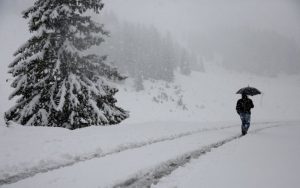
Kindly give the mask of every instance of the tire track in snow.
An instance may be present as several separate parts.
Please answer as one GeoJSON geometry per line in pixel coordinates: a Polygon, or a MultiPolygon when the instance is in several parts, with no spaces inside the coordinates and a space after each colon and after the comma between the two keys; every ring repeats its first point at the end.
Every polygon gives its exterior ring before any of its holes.
{"type": "MultiPolygon", "coordinates": [[[[178,157],[174,159],[169,160],[155,167],[150,170],[143,172],[145,173],[140,173],[112,187],[115,188],[150,188],[152,184],[157,184],[161,178],[167,176],[177,169],[178,167],[183,166],[191,161],[191,159],[196,159],[209,152],[224,145],[225,144],[240,138],[244,136],[241,135],[236,135],[231,137],[200,148],[191,152],[185,153],[178,157]]],[[[292,126],[290,125],[286,125],[274,124],[265,127],[259,128],[249,132],[248,134],[255,134],[263,130],[273,128],[287,126],[292,126]]]]}
{"type": "Polygon", "coordinates": [[[116,148],[109,152],[103,153],[96,152],[91,154],[84,155],[73,157],[73,160],[62,164],[58,164],[50,166],[42,167],[36,167],[28,169],[25,169],[24,172],[19,173],[11,176],[9,176],[4,179],[0,179],[0,186],[2,185],[15,183],[21,180],[35,176],[37,174],[41,173],[45,173],[62,168],[74,165],[78,163],[98,158],[107,157],[105,156],[111,155],[132,149],[140,148],[145,146],[154,144],[162,142],[175,140],[184,137],[200,133],[214,131],[222,130],[241,126],[239,125],[232,125],[228,126],[211,128],[203,128],[198,130],[181,133],[178,134],[165,137],[137,143],[129,143],[126,145],[122,145],[116,148]]]}

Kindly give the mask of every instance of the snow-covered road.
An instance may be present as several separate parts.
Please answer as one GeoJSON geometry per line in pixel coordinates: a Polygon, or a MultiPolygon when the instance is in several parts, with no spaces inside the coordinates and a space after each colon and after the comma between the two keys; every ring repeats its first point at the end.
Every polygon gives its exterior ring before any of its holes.
{"type": "MultiPolygon", "coordinates": [[[[66,165],[61,168],[50,169],[48,172],[40,173],[30,177],[23,177],[14,183],[8,184],[3,183],[3,187],[98,187],[148,187],[157,182],[159,187],[176,187],[177,183],[183,187],[190,187],[190,185],[184,186],[185,179],[179,175],[175,175],[183,169],[189,172],[189,169],[194,169],[195,173],[191,172],[191,176],[186,175],[183,177],[193,177],[197,180],[198,171],[201,165],[194,165],[195,161],[201,161],[214,153],[218,151],[223,151],[227,143],[243,143],[247,141],[252,142],[253,137],[264,137],[266,133],[274,133],[268,130],[289,129],[295,130],[291,136],[293,138],[300,135],[300,127],[291,125],[300,125],[299,123],[278,123],[268,123],[254,124],[249,135],[240,139],[239,127],[235,126],[216,126],[216,128],[197,130],[194,126],[194,131],[189,130],[183,131],[176,136],[170,134],[168,139],[165,135],[159,140],[140,145],[137,143],[136,147],[129,148],[108,154],[76,162],[70,165],[66,165]],[[212,150],[211,154],[203,155],[212,150]],[[196,168],[191,168],[194,166],[199,166],[196,168]]],[[[282,138],[289,137],[288,130],[284,136],[276,135],[282,138]]],[[[194,181],[194,187],[198,187],[200,181],[194,181]]],[[[212,161],[209,160],[202,165],[207,166],[212,161]]],[[[202,178],[206,171],[201,171],[202,178]]],[[[272,140],[269,144],[278,143],[272,140]]],[[[224,154],[218,154],[220,159],[224,154]]],[[[254,145],[260,144],[254,141],[254,145]]],[[[241,157],[245,157],[245,151],[241,157]]],[[[253,160],[259,160],[260,156],[253,160]]],[[[277,155],[275,150],[271,151],[277,155]]],[[[227,160],[222,162],[227,164],[227,160]]],[[[252,148],[258,148],[257,145],[252,148]]],[[[258,153],[262,153],[257,151],[252,151],[258,153]]],[[[233,164],[233,170],[235,165],[233,164]]]]}
{"type": "Polygon", "coordinates": [[[220,129],[225,129],[238,126],[222,123],[207,123],[203,124],[199,123],[191,123],[158,122],[154,123],[135,124],[112,127],[91,127],[78,131],[70,131],[65,129],[57,128],[38,127],[38,128],[15,126],[7,128],[0,126],[0,158],[2,162],[0,164],[0,185],[9,183],[13,183],[32,176],[36,174],[51,171],[60,168],[73,165],[80,162],[103,157],[127,150],[141,147],[152,144],[169,140],[173,140],[202,132],[212,131],[220,129]]]}
{"type": "Polygon", "coordinates": [[[220,148],[197,159],[193,159],[189,164],[179,168],[169,176],[162,178],[158,184],[151,187],[153,188],[197,188],[201,187],[206,188],[218,188],[222,187],[239,188],[280,188],[284,187],[295,188],[299,187],[300,183],[299,175],[300,173],[300,123],[294,124],[283,123],[279,126],[274,128],[262,130],[258,132],[253,132],[243,138],[227,144],[220,148]]]}

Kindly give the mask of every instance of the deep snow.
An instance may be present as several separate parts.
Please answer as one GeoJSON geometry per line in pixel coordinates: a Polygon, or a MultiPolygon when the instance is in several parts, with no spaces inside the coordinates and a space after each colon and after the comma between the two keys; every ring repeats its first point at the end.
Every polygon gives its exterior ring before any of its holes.
{"type": "Polygon", "coordinates": [[[282,123],[280,127],[273,128],[254,133],[253,132],[243,138],[227,144],[198,159],[195,159],[185,166],[179,168],[169,176],[164,178],[156,185],[152,188],[169,188],[174,187],[181,188],[196,188],[200,187],[207,188],[217,188],[221,187],[240,188],[251,188],[256,187],[261,188],[265,187],[280,188],[285,187],[294,188],[299,187],[300,179],[299,181],[300,165],[299,161],[300,153],[300,130],[299,123],[293,124],[298,126],[287,126],[289,123],[282,123]]]}
{"type": "Polygon", "coordinates": [[[105,128],[93,127],[78,131],[63,131],[58,129],[21,127],[19,126],[1,129],[2,136],[7,136],[1,141],[6,141],[8,136],[12,136],[17,139],[8,140],[11,146],[1,151],[2,161],[9,161],[8,165],[2,167],[0,184],[4,187],[110,187],[118,186],[125,187],[141,187],[158,182],[154,187],[206,187],[240,187],[246,185],[245,187],[281,187],[285,185],[296,188],[299,183],[297,176],[300,171],[298,160],[300,152],[299,144],[300,132],[300,121],[297,122],[281,122],[271,123],[266,122],[253,124],[248,135],[240,138],[240,126],[228,124],[224,127],[224,123],[217,124],[181,123],[157,123],[141,124],[118,127],[109,127],[105,128]],[[4,182],[10,178],[5,172],[18,175],[15,180],[4,182]],[[61,168],[56,168],[43,171],[43,169],[52,165],[62,165],[61,168]],[[181,164],[178,169],[169,169],[177,163],[181,164]],[[185,160],[194,157],[198,152],[197,159],[185,160]],[[38,129],[48,129],[47,133],[38,129]],[[38,174],[30,173],[41,170],[38,174]],[[26,168],[29,164],[33,168],[26,168]],[[57,132],[64,133],[58,136],[57,132]]]}
{"type": "MultiPolygon", "coordinates": [[[[165,187],[173,187],[178,185],[182,187],[196,187],[203,185],[219,187],[221,185],[240,187],[249,176],[248,187],[254,186],[253,182],[258,179],[257,187],[274,187],[270,180],[272,176],[281,176],[281,179],[277,178],[278,186],[287,183],[288,187],[295,187],[299,183],[296,177],[300,170],[297,160],[300,153],[300,149],[298,145],[300,132],[299,122],[285,122],[252,124],[251,130],[247,136],[240,137],[240,125],[233,126],[229,124],[224,128],[224,123],[217,124],[177,123],[168,123],[163,124],[155,123],[124,126],[122,130],[117,127],[111,127],[105,128],[93,127],[78,131],[66,131],[65,135],[56,136],[57,131],[63,133],[60,129],[42,128],[48,130],[49,138],[43,130],[38,137],[33,137],[34,130],[25,130],[30,128],[12,127],[6,129],[6,133],[1,130],[2,135],[6,134],[12,136],[17,133],[32,136],[26,138],[31,146],[30,152],[21,151],[22,156],[12,156],[11,164],[15,163],[20,173],[26,163],[22,162],[23,158],[36,157],[27,163],[34,165],[34,160],[43,159],[41,163],[36,163],[35,168],[24,170],[25,174],[43,167],[43,162],[48,160],[49,164],[62,164],[71,160],[72,154],[78,154],[77,159],[73,164],[34,175],[18,179],[17,183],[7,184],[2,187],[113,187],[117,185],[124,187],[132,185],[145,177],[151,182],[151,177],[156,177],[156,169],[168,170],[169,161],[178,162],[185,159],[194,152],[200,152],[211,146],[211,152],[204,153],[199,158],[184,162],[184,166],[177,169],[169,176],[163,177],[162,181],[156,186],[165,187]],[[84,159],[86,153],[80,154],[81,150],[89,151],[90,155],[94,146],[98,147],[90,159],[84,159]],[[218,145],[213,144],[225,140],[224,144],[218,145]],[[42,147],[34,142],[40,140],[42,147]],[[220,181],[211,182],[216,178],[220,181]],[[220,129],[211,129],[218,126],[220,129]],[[58,148],[65,145],[69,147],[58,148]],[[79,161],[82,156],[84,161],[79,161]]],[[[23,143],[11,139],[11,145],[16,147],[7,147],[6,151],[1,151],[1,155],[17,153],[23,143]]],[[[16,169],[5,166],[8,172],[16,169]]],[[[143,184],[138,184],[138,187],[143,187],[143,184]]]]}
{"type": "Polygon", "coordinates": [[[93,127],[72,131],[61,128],[31,127],[24,127],[16,125],[8,128],[0,126],[0,181],[15,176],[23,176],[24,173],[31,172],[30,175],[50,169],[57,168],[61,166],[70,165],[77,162],[104,156],[113,153],[154,143],[190,135],[207,130],[205,129],[213,130],[219,127],[237,126],[237,124],[229,123],[207,123],[203,124],[197,123],[175,122],[155,122],[151,123],[144,123],[107,127],[93,127]]]}

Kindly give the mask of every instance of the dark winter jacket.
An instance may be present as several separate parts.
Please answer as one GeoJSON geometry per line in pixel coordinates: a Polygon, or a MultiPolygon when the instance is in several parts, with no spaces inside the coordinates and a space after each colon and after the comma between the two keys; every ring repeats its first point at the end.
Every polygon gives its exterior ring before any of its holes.
{"type": "Polygon", "coordinates": [[[240,99],[237,101],[236,110],[238,114],[243,113],[250,113],[251,115],[251,108],[255,108],[254,107],[252,100],[248,98],[243,98],[241,99],[240,99]]]}

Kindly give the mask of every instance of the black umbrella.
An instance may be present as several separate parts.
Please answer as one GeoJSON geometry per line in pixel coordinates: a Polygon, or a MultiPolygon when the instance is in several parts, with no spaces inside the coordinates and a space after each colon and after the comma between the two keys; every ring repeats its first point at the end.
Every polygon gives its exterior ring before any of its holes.
{"type": "Polygon", "coordinates": [[[236,94],[242,94],[254,96],[254,95],[261,94],[261,92],[257,89],[253,87],[248,87],[250,86],[242,88],[239,90],[238,90],[236,94]]]}

